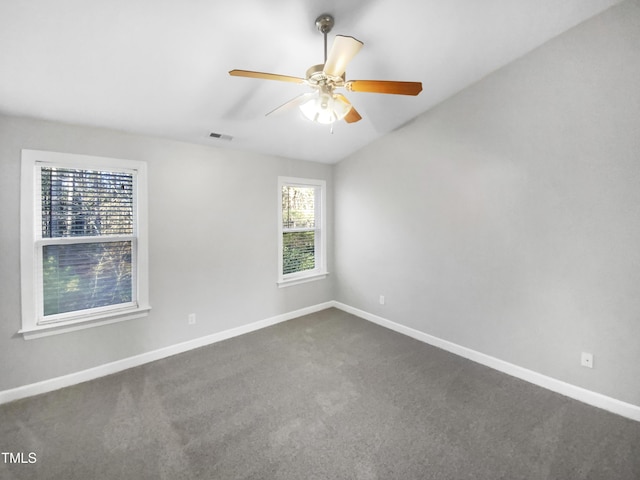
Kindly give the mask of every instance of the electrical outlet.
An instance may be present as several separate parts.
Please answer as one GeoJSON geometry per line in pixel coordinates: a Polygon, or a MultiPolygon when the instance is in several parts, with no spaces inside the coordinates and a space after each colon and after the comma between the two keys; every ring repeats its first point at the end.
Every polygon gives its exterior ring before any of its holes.
{"type": "Polygon", "coordinates": [[[581,354],[581,365],[588,368],[593,368],[593,356],[591,353],[583,352],[581,354]]]}
{"type": "Polygon", "coordinates": [[[188,315],[188,323],[189,325],[193,325],[196,324],[196,314],[194,313],[188,315]]]}
{"type": "Polygon", "coordinates": [[[385,297],[384,295],[380,295],[379,297],[379,301],[380,305],[384,305],[385,303],[385,297]]]}

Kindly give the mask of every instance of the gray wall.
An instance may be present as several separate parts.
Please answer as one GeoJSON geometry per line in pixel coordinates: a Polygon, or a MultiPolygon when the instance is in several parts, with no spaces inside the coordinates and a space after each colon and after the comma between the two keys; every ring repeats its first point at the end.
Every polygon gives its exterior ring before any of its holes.
{"type": "MultiPolygon", "coordinates": [[[[331,274],[328,279],[285,288],[277,288],[277,179],[279,175],[327,179],[329,199],[329,228],[332,216],[332,168],[328,165],[283,159],[132,135],[95,128],[79,127],[12,117],[0,116],[0,361],[0,391],[70,373],[267,318],[334,299],[331,274]],[[152,309],[149,317],[60,335],[26,341],[15,333],[20,329],[19,216],[20,153],[22,148],[48,150],[147,161],[149,178],[150,298],[152,309]],[[197,313],[197,325],[187,324],[188,313],[197,313]]],[[[331,245],[332,237],[330,228],[327,242],[331,245]]],[[[332,271],[331,255],[328,268],[332,271]]]]}
{"type": "Polygon", "coordinates": [[[335,171],[335,262],[337,269],[336,295],[339,301],[421,331],[541,373],[640,406],[640,1],[626,2],[581,25],[486,78],[407,125],[338,164],[335,171]],[[581,350],[594,353],[594,370],[579,366],[581,350]],[[378,305],[378,295],[386,295],[386,306],[378,305]]]}

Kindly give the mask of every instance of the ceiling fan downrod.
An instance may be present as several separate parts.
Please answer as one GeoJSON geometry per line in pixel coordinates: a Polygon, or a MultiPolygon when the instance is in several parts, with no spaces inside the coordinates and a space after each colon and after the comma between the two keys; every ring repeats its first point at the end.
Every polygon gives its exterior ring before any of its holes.
{"type": "Polygon", "coordinates": [[[316,26],[319,31],[323,34],[324,38],[324,64],[327,60],[327,35],[332,29],[334,25],[334,18],[328,14],[324,14],[319,16],[316,20],[316,26]]]}

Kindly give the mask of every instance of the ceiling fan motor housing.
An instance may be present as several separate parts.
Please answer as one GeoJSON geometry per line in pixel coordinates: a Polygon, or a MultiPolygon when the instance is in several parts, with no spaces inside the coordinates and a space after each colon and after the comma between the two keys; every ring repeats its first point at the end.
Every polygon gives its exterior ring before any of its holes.
{"type": "Polygon", "coordinates": [[[306,78],[309,85],[318,87],[327,86],[333,88],[343,86],[345,81],[345,74],[339,77],[329,75],[324,72],[324,64],[318,64],[309,68],[306,73],[306,78]]]}

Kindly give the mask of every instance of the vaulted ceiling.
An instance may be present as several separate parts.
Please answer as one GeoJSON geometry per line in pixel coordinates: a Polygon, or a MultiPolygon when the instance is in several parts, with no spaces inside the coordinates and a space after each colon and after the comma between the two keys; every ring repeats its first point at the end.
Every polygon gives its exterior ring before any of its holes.
{"type": "Polygon", "coordinates": [[[396,128],[493,71],[523,55],[570,28],[621,0],[326,0],[246,0],[242,1],[178,0],[31,0],[0,2],[0,112],[77,124],[97,126],[197,143],[301,159],[333,163],[396,128]],[[336,123],[334,129],[308,121],[295,109],[265,117],[266,113],[310,88],[304,85],[228,76],[228,71],[237,68],[304,77],[307,68],[323,62],[323,38],[314,25],[317,15],[330,12],[335,18],[335,26],[329,36],[329,48],[335,34],[350,35],[364,42],[364,47],[347,67],[347,79],[422,81],[424,90],[418,97],[351,92],[345,93],[364,119],[356,124],[336,123]],[[230,136],[232,140],[210,138],[210,131],[230,136]]]}

